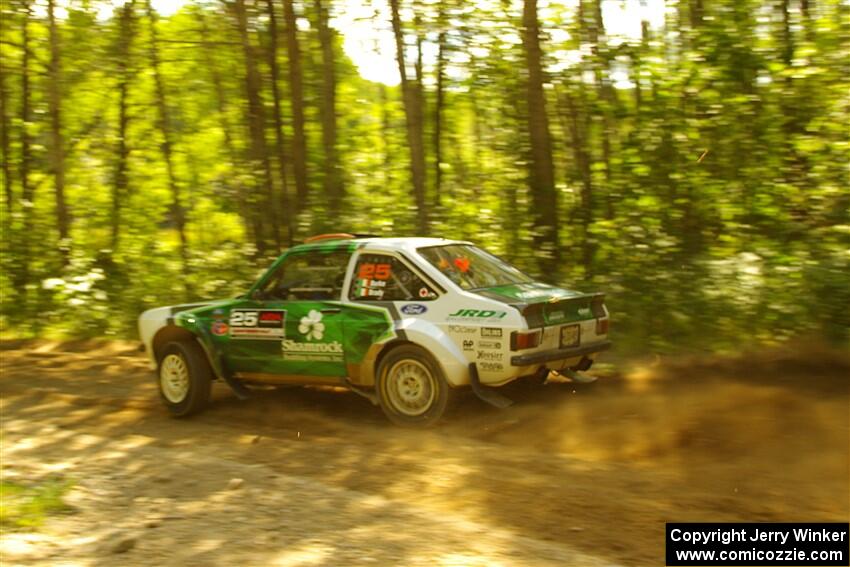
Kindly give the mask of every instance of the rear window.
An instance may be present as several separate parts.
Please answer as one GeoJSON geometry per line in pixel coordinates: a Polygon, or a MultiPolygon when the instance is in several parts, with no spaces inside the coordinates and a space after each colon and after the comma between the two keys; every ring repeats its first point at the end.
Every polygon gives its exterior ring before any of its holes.
{"type": "Polygon", "coordinates": [[[461,288],[465,290],[469,290],[514,284],[529,283],[534,280],[516,268],[479,248],[471,245],[455,244],[451,245],[418,248],[418,253],[461,288]]]}

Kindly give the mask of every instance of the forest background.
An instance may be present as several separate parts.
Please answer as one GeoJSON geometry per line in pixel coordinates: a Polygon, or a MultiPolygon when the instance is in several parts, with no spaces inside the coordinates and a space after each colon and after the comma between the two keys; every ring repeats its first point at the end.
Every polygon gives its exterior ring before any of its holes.
{"type": "Polygon", "coordinates": [[[384,235],[428,235],[471,240],[544,280],[570,288],[606,291],[613,318],[612,335],[622,351],[732,349],[809,335],[846,344],[850,337],[850,142],[850,4],[839,0],[476,0],[262,0],[188,1],[2,0],[0,28],[0,151],[2,155],[2,324],[4,336],[133,337],[137,314],[149,307],[239,294],[287,247],[315,233],[346,231],[384,235]]]}

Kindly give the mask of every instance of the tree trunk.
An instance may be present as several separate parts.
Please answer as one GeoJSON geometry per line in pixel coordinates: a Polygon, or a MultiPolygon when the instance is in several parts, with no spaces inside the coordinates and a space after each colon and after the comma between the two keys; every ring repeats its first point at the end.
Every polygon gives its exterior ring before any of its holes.
{"type": "Polygon", "coordinates": [[[438,49],[436,67],[436,96],[434,112],[434,127],[433,138],[434,160],[434,207],[441,207],[441,195],[442,173],[441,167],[442,157],[442,115],[444,103],[444,85],[447,48],[446,43],[447,36],[445,7],[442,1],[439,6],[438,21],[438,49]]]}
{"type": "MultiPolygon", "coordinates": [[[[10,122],[8,105],[9,101],[8,92],[6,86],[6,70],[5,65],[0,65],[0,151],[2,151],[2,166],[4,193],[6,204],[6,219],[9,224],[11,221],[14,204],[14,195],[12,177],[11,157],[10,153],[11,149],[11,143],[9,135],[10,122]]],[[[4,226],[3,230],[8,234],[8,227],[4,226]]]]}
{"type": "Polygon", "coordinates": [[[703,16],[704,8],[702,0],[689,0],[690,16],[690,25],[692,30],[695,30],[701,27],[703,20],[703,16]]]}
{"type": "Polygon", "coordinates": [[[321,47],[322,60],[321,105],[322,137],[325,159],[324,178],[325,192],[329,200],[331,217],[334,218],[339,214],[343,192],[343,187],[338,155],[337,142],[336,97],[336,80],[334,46],[334,35],[328,24],[328,12],[327,5],[321,0],[315,0],[315,8],[317,13],[318,35],[321,47]]]}
{"type": "Polygon", "coordinates": [[[303,86],[303,74],[301,64],[301,55],[298,41],[296,17],[292,0],[283,0],[286,42],[288,62],[291,108],[293,125],[292,156],[297,198],[296,203],[296,210],[300,211],[307,207],[308,191],[306,155],[306,143],[303,86]]]}
{"type": "Polygon", "coordinates": [[[150,38],[149,53],[154,80],[156,103],[158,111],[158,126],[163,139],[161,149],[166,165],[169,187],[172,196],[171,215],[179,237],[180,247],[179,251],[182,264],[182,269],[184,277],[188,274],[189,269],[188,260],[188,245],[185,226],[185,215],[181,199],[179,184],[175,172],[173,151],[172,130],[163,77],[161,72],[158,37],[156,26],[156,15],[152,7],[151,0],[146,0],[146,8],[150,29],[150,38]]]}
{"type": "Polygon", "coordinates": [[[121,207],[128,190],[128,168],[129,148],[127,141],[129,120],[128,107],[129,84],[132,79],[132,75],[130,67],[130,50],[133,33],[133,18],[134,2],[130,0],[121,9],[119,34],[117,50],[117,73],[119,81],[118,130],[118,145],[112,191],[112,204],[110,250],[112,255],[116,253],[119,243],[121,220],[121,207]]]}
{"type": "Polygon", "coordinates": [[[386,84],[378,83],[379,96],[379,100],[381,111],[381,135],[383,155],[383,166],[382,170],[385,186],[388,186],[392,179],[392,175],[391,130],[391,124],[388,107],[389,103],[386,84]]]}
{"type": "Polygon", "coordinates": [[[804,33],[806,40],[810,42],[813,42],[815,38],[814,21],[812,15],[815,0],[801,0],[800,5],[800,9],[802,17],[804,33]]]}
{"type": "MultiPolygon", "coordinates": [[[[226,104],[227,98],[219,69],[212,52],[209,27],[207,21],[208,16],[200,11],[200,25],[202,49],[206,67],[209,71],[215,94],[216,108],[220,124],[224,137],[224,144],[231,172],[243,170],[243,164],[234,144],[232,126],[228,118],[226,104]]],[[[255,243],[262,236],[254,233],[255,224],[252,217],[253,213],[249,208],[246,201],[246,189],[240,175],[225,175],[223,181],[235,197],[247,233],[255,243]]]]}
{"type": "Polygon", "coordinates": [[[277,20],[273,0],[266,0],[267,13],[269,18],[269,38],[268,61],[270,72],[271,87],[273,100],[273,122],[275,133],[275,150],[278,166],[278,173],[281,184],[281,192],[280,203],[273,203],[269,206],[280,207],[287,226],[287,239],[289,247],[294,244],[294,213],[291,209],[291,203],[289,197],[289,186],[287,162],[285,147],[285,140],[281,115],[281,99],[279,86],[280,72],[277,56],[278,52],[278,33],[277,20]]]}
{"type": "MultiPolygon", "coordinates": [[[[587,133],[587,114],[584,108],[580,108],[573,96],[569,91],[570,86],[566,85],[564,89],[559,89],[558,94],[559,102],[562,107],[560,114],[568,116],[568,124],[566,128],[570,135],[570,145],[573,155],[573,160],[577,169],[581,183],[580,199],[581,251],[582,264],[587,275],[591,275],[592,261],[594,248],[591,243],[590,232],[590,223],[592,216],[587,213],[593,210],[593,186],[588,148],[587,133]]],[[[584,99],[581,77],[576,82],[582,104],[584,99]]]]}
{"type": "Polygon", "coordinates": [[[539,265],[541,271],[548,271],[555,267],[560,254],[559,248],[557,198],[554,180],[554,171],[550,136],[545,96],[543,88],[543,72],[541,62],[542,55],[539,40],[539,32],[536,0],[524,0],[522,39],[528,72],[527,83],[528,130],[531,147],[529,181],[534,229],[533,239],[536,250],[540,252],[539,265]]]}
{"type": "MultiPolygon", "coordinates": [[[[614,214],[613,205],[611,162],[611,139],[614,135],[613,118],[613,113],[615,102],[615,95],[610,79],[609,58],[603,51],[602,42],[606,35],[602,13],[602,0],[595,0],[593,18],[590,23],[591,35],[591,47],[594,57],[594,73],[598,95],[602,102],[601,114],[602,120],[602,154],[606,184],[605,190],[606,218],[612,221],[614,214]]],[[[590,214],[592,223],[593,212],[591,209],[590,214]]]]}
{"type": "Polygon", "coordinates": [[[56,24],[55,11],[55,0],[47,0],[47,7],[49,26],[49,39],[50,57],[48,71],[49,78],[48,87],[48,106],[50,117],[50,132],[51,136],[50,156],[51,168],[54,179],[55,209],[59,240],[59,248],[63,267],[69,262],[70,233],[70,217],[65,196],[65,159],[64,138],[62,132],[62,119],[61,64],[59,38],[59,32],[56,24]]]}
{"type": "Polygon", "coordinates": [[[20,134],[21,156],[20,166],[22,219],[22,228],[20,242],[20,263],[15,288],[26,297],[26,286],[30,279],[30,242],[33,228],[34,190],[29,175],[32,162],[32,150],[29,130],[32,117],[30,79],[30,37],[29,26],[31,11],[29,0],[24,0],[21,35],[22,51],[21,74],[21,129],[20,134]]]}
{"type": "Polygon", "coordinates": [[[410,164],[413,186],[413,193],[415,204],[417,208],[417,227],[422,235],[428,234],[428,217],[425,202],[426,166],[424,151],[423,126],[421,120],[422,112],[420,106],[421,99],[417,94],[416,81],[408,81],[404,53],[404,45],[403,34],[399,12],[399,0],[390,0],[392,23],[396,46],[398,67],[400,75],[406,122],[407,137],[410,154],[410,164]]]}
{"type": "Polygon", "coordinates": [[[791,28],[790,4],[789,0],[780,0],[780,8],[782,19],[781,37],[782,53],[782,59],[786,68],[790,68],[792,63],[794,51],[794,43],[791,28]]]}
{"type": "Polygon", "coordinates": [[[247,122],[249,130],[249,160],[254,171],[259,171],[262,177],[259,182],[265,198],[253,194],[248,203],[257,218],[259,230],[257,242],[258,252],[263,253],[266,247],[265,236],[262,226],[268,221],[277,252],[281,249],[280,229],[277,217],[277,207],[271,171],[271,166],[265,136],[265,128],[266,120],[261,95],[261,80],[257,65],[257,57],[254,47],[251,43],[244,0],[235,0],[233,6],[241,41],[245,63],[245,91],[247,103],[247,122]]]}

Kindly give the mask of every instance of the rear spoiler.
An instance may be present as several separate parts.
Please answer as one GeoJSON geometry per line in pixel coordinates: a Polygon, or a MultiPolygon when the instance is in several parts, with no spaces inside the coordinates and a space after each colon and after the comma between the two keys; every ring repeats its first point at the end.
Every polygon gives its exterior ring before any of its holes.
{"type": "Polygon", "coordinates": [[[594,318],[600,318],[605,316],[604,301],[605,293],[591,293],[562,298],[557,298],[544,302],[529,304],[521,303],[511,304],[514,308],[518,309],[526,320],[529,328],[542,327],[546,325],[545,315],[549,310],[560,309],[567,307],[575,306],[577,310],[583,307],[589,307],[594,318]]]}

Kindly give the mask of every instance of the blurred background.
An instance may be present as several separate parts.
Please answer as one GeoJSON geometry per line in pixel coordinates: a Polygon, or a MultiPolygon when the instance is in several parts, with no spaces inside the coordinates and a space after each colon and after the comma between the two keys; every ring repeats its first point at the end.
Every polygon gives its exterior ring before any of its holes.
{"type": "Polygon", "coordinates": [[[850,5],[840,0],[477,0],[125,0],[2,0],[0,99],[2,170],[2,323],[4,336],[133,336],[136,315],[147,307],[239,294],[287,247],[319,232],[349,231],[385,235],[430,235],[471,240],[546,281],[577,289],[606,291],[613,319],[612,333],[621,351],[727,349],[807,335],[847,344],[850,325],[850,185],[848,177],[850,106],[850,5]]]}

